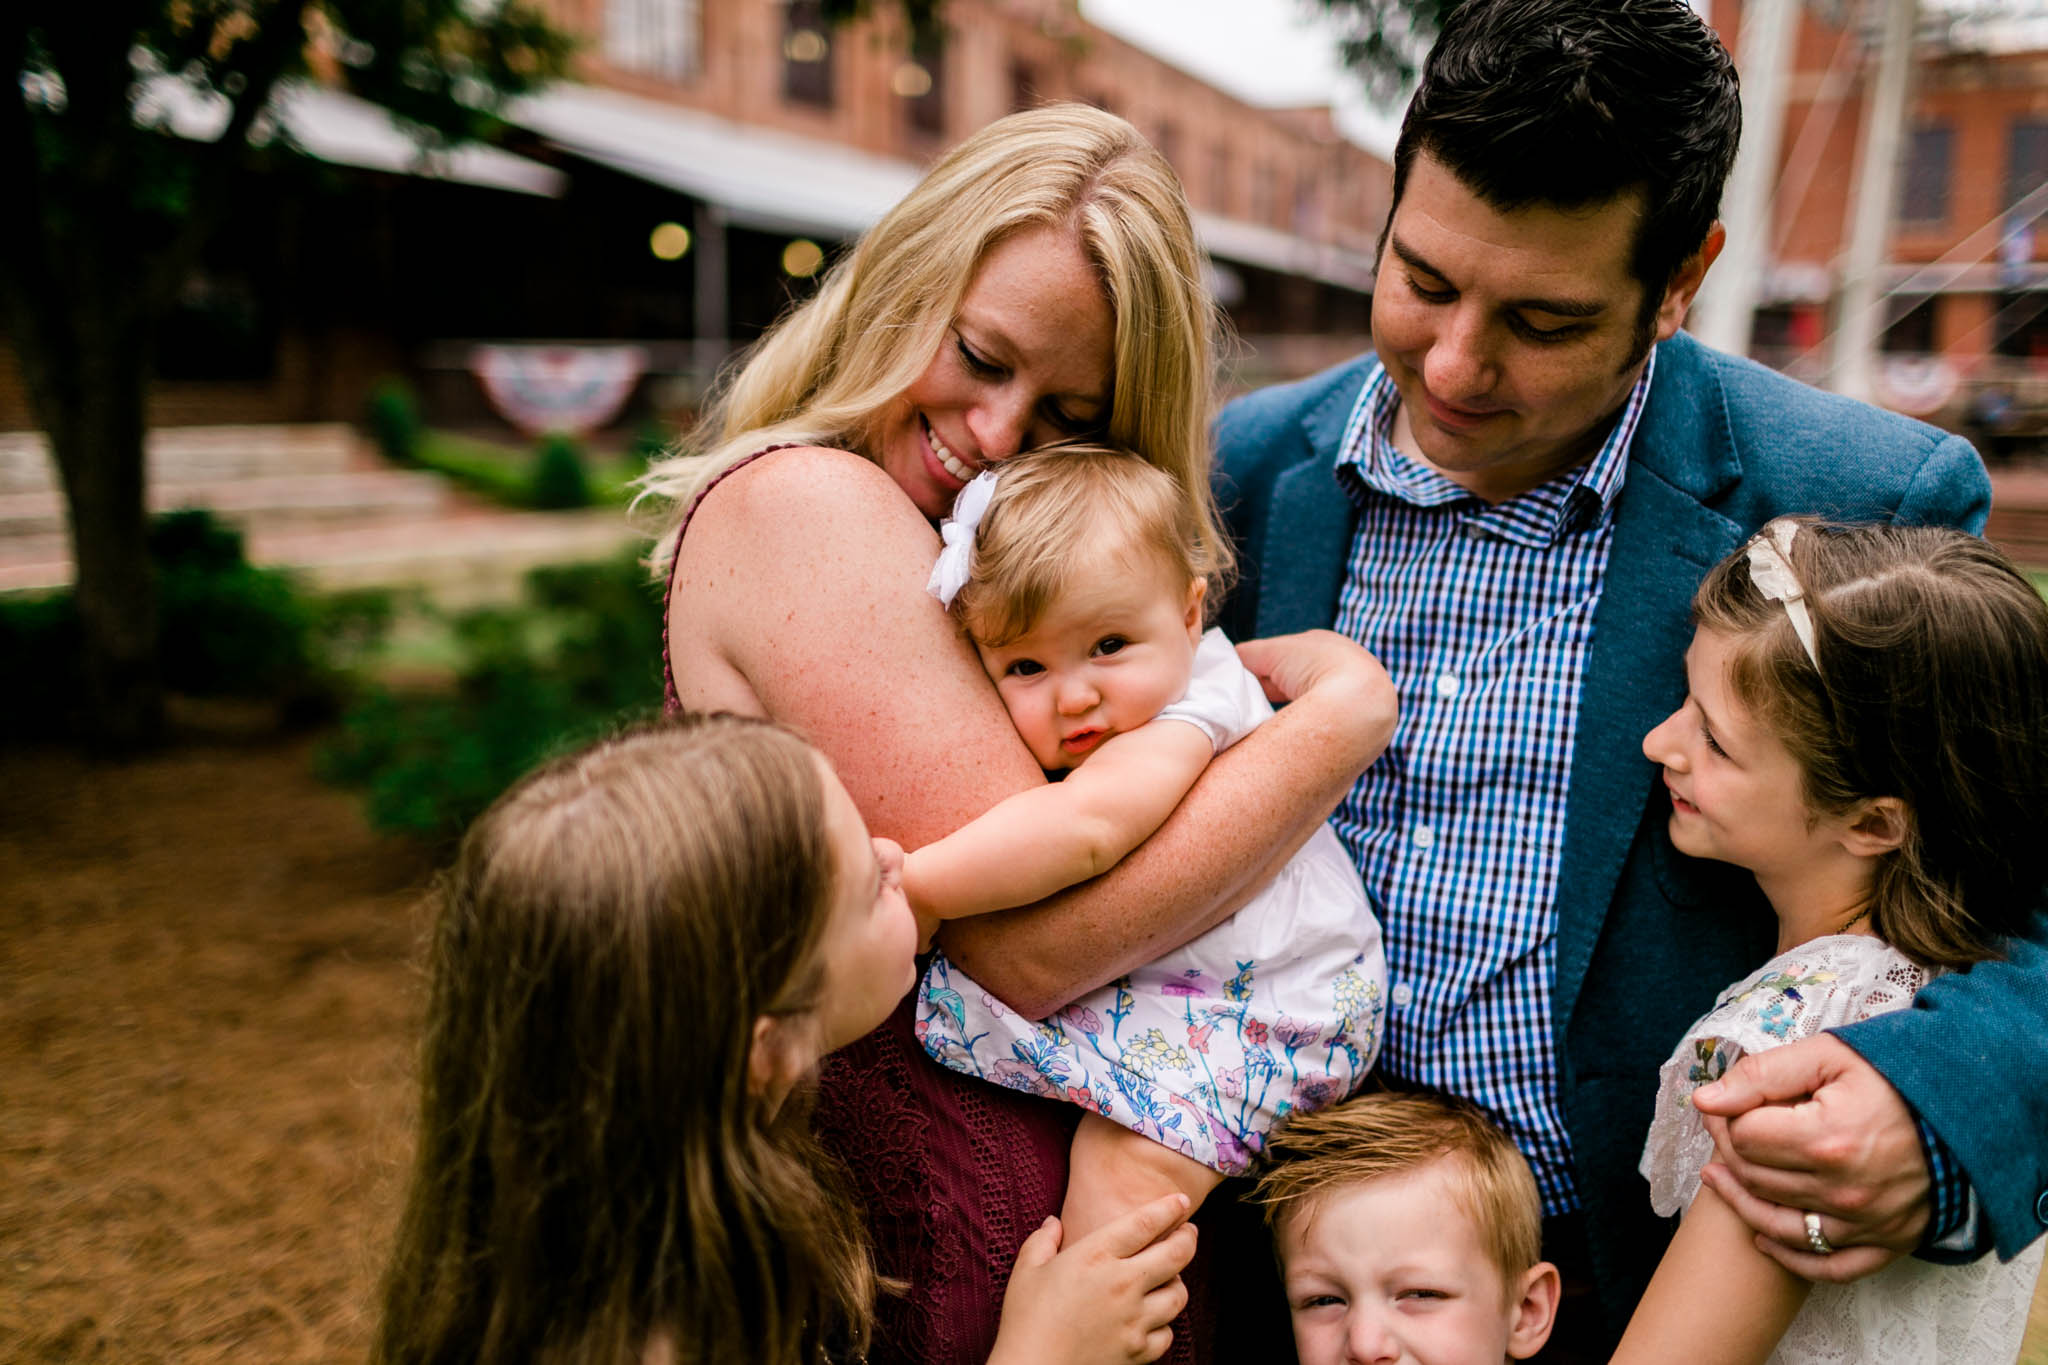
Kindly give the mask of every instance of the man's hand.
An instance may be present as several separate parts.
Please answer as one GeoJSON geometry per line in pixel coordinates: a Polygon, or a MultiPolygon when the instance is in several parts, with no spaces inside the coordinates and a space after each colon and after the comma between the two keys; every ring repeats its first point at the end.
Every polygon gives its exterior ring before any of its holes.
{"type": "Polygon", "coordinates": [[[1163,1196],[1121,1216],[1063,1249],[1060,1220],[1050,1218],[1022,1244],[1005,1293],[998,1336],[989,1365],[1134,1365],[1157,1360],[1172,1342],[1170,1323],[1187,1301],[1187,1291],[1178,1276],[1195,1252],[1196,1228],[1186,1221],[1191,1206],[1185,1195],[1163,1196]]]}
{"type": "Polygon", "coordinates": [[[1826,1034],[1741,1058],[1720,1081],[1698,1089],[1692,1099],[1716,1140],[1718,1162],[1707,1165],[1702,1177],[1758,1234],[1758,1247],[1789,1270],[1808,1279],[1844,1282],[1865,1276],[1918,1247],[1930,1216],[1930,1179],[1912,1112],[1882,1075],[1845,1043],[1826,1034]],[[1839,1249],[1825,1256],[1811,1251],[1804,1220],[1807,1212],[1818,1214],[1823,1236],[1839,1249]]]}

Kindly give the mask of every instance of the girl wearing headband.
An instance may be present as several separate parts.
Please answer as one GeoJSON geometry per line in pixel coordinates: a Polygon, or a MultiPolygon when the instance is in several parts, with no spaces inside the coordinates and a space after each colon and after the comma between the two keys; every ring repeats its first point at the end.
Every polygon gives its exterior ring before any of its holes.
{"type": "MultiPolygon", "coordinates": [[[[1751,1228],[1700,1177],[1715,1152],[1713,1135],[1688,1099],[1742,1056],[1905,1006],[1932,976],[1998,955],[2048,871],[2038,824],[2048,805],[2048,607],[2003,555],[1967,534],[1934,528],[1827,525],[1781,518],[1711,572],[1694,599],[1688,700],[1643,741],[1671,794],[1670,840],[1682,854],[1732,863],[1753,873],[1779,919],[1778,956],[1730,987],[1685,1036],[1665,1068],[1642,1167],[1657,1212],[1685,1218],[1626,1334],[1616,1361],[2007,1362],[2018,1352],[2043,1251],[2040,1242],[2014,1261],[1946,1266],[1908,1257],[1851,1284],[1808,1284],[1757,1249],[1751,1228]]],[[[1815,1254],[1832,1254],[1828,1220],[1808,1211],[1804,1230],[1815,1254]]]]}
{"type": "MultiPolygon", "coordinates": [[[[1218,566],[1171,477],[1132,453],[1069,444],[1019,457],[976,479],[960,495],[929,587],[965,626],[1023,741],[1056,782],[1012,796],[957,832],[908,855],[904,881],[914,909],[936,921],[1028,904],[1103,872],[1164,822],[1211,759],[1273,713],[1261,688],[1220,630],[1203,631],[1204,603],[1218,566]]],[[[1379,1049],[1384,971],[1380,937],[1353,863],[1325,826],[1240,908],[1197,939],[1037,1022],[1017,1015],[941,954],[928,966],[915,1027],[929,1055],[959,1072],[1081,1106],[1062,1221],[1071,1233],[1085,1232],[1152,1198],[1179,1191],[1198,1203],[1225,1174],[1241,1174],[1280,1118],[1343,1098],[1362,1082],[1379,1049]]]]}

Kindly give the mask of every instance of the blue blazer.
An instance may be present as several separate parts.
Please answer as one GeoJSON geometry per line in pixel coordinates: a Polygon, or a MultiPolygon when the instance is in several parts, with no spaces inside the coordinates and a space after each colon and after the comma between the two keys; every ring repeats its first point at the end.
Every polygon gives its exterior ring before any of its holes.
{"type": "MultiPolygon", "coordinates": [[[[1990,485],[1971,446],[1934,428],[1806,387],[1760,366],[1710,350],[1682,332],[1659,347],[1654,378],[1616,506],[1613,542],[1584,679],[1557,895],[1554,1027],[1563,1102],[1602,1301],[1616,1330],[1641,1294],[1671,1228],[1653,1215],[1638,1167],[1662,1060],[1719,991],[1770,957],[1776,923],[1751,878],[1738,869],[1686,857],[1671,847],[1656,769],[1641,755],[1641,737],[1683,701],[1690,597],[1707,570],[1775,515],[1794,513],[1983,528],[1990,485]]],[[[1941,1136],[1969,1173],[2000,1254],[2011,1257],[2048,1225],[2048,911],[2009,958],[1933,982],[1909,1009],[1841,1031],[1941,1136]]],[[[1241,551],[1241,576],[1220,622],[1237,639],[1333,625],[1356,523],[1355,509],[1334,478],[1335,454],[1368,369],[1363,357],[1302,382],[1256,392],[1229,405],[1218,419],[1218,496],[1241,551]]]]}

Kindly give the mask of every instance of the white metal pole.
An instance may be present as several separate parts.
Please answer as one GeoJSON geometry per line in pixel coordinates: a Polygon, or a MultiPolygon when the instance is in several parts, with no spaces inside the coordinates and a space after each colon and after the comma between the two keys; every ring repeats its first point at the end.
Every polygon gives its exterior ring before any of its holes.
{"type": "Polygon", "coordinates": [[[1875,396],[1875,355],[1882,322],[1879,282],[1895,214],[1900,149],[1906,118],[1912,44],[1918,0],[1881,0],[1885,7],[1877,74],[1866,108],[1858,161],[1856,191],[1852,198],[1829,385],[1831,389],[1868,402],[1875,396]]]}
{"type": "Polygon", "coordinates": [[[1739,355],[1747,353],[1765,272],[1771,267],[1772,220],[1789,69],[1801,7],[1798,0],[1742,0],[1737,65],[1741,80],[1743,129],[1740,149],[1723,202],[1722,218],[1727,240],[1693,307],[1687,328],[1709,345],[1739,355]]]}

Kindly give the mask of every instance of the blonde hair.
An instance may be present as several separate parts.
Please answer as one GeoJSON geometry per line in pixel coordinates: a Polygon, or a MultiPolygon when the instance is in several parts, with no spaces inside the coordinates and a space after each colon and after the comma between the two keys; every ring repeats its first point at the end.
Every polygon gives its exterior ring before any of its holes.
{"type": "Polygon", "coordinates": [[[1712,569],[1693,600],[1694,623],[1730,637],[1729,682],[1735,694],[1783,744],[1802,772],[1804,804],[1813,812],[1842,815],[1866,799],[1891,796],[1905,806],[1905,839],[1877,862],[1868,911],[1873,932],[1922,965],[1959,967],[2002,953],[2001,937],[2021,931],[2048,867],[2038,826],[2048,802],[2048,606],[2005,555],[1974,536],[1947,528],[1834,524],[1799,518],[1786,556],[1811,618],[1816,664],[1799,641],[1783,603],[1762,595],[1751,580],[1746,546],[1712,569]]]}
{"type": "MultiPolygon", "coordinates": [[[[1190,505],[1211,509],[1209,439],[1218,325],[1182,188],[1168,163],[1127,121],[1088,105],[1055,104],[1014,114],[990,124],[953,149],[828,272],[817,294],[776,324],[729,375],[681,454],[656,464],[641,481],[641,496],[662,499],[670,508],[656,563],[669,559],[682,513],[695,493],[731,463],[769,444],[837,445],[866,455],[881,420],[937,354],[979,265],[993,246],[1018,232],[1041,226],[1070,226],[1100,278],[1114,318],[1113,388],[1102,434],[1109,441],[1138,451],[1172,475],[1190,505]]],[[[1218,537],[1216,553],[1228,558],[1229,546],[1218,537]]]]}
{"type": "Polygon", "coordinates": [[[1214,550],[1222,541],[1169,475],[1131,452],[1088,443],[1062,443],[1007,460],[996,471],[996,486],[976,533],[969,580],[953,601],[953,611],[979,643],[1001,647],[1033,629],[1048,607],[1067,591],[1076,574],[1094,569],[1104,552],[1151,554],[1188,582],[1208,582],[1208,602],[1220,600],[1224,568],[1214,550]]]}
{"type": "Polygon", "coordinates": [[[1313,1215],[1334,1194],[1377,1179],[1411,1173],[1446,1161],[1450,1197],[1477,1229],[1483,1247],[1501,1275],[1504,1289],[1511,1291],[1521,1276],[1542,1260],[1541,1200],[1528,1163],[1507,1136],[1474,1103],[1439,1093],[1378,1091],[1361,1094],[1338,1104],[1290,1120],[1268,1139],[1264,1168],[1250,1198],[1264,1205],[1268,1224],[1278,1236],[1313,1215]]]}
{"type": "Polygon", "coordinates": [[[812,1012],[824,979],[820,947],[836,883],[818,759],[799,738],[764,721],[713,715],[636,732],[545,765],[518,783],[471,827],[445,885],[432,947],[418,1142],[372,1359],[385,1365],[430,1360],[601,1362],[637,1361],[649,1340],[668,1339],[682,1363],[732,1359],[806,1365],[830,1348],[857,1356],[867,1340],[876,1279],[840,1173],[811,1138],[803,1095],[777,1106],[748,1085],[755,1020],[812,1012]]]}

